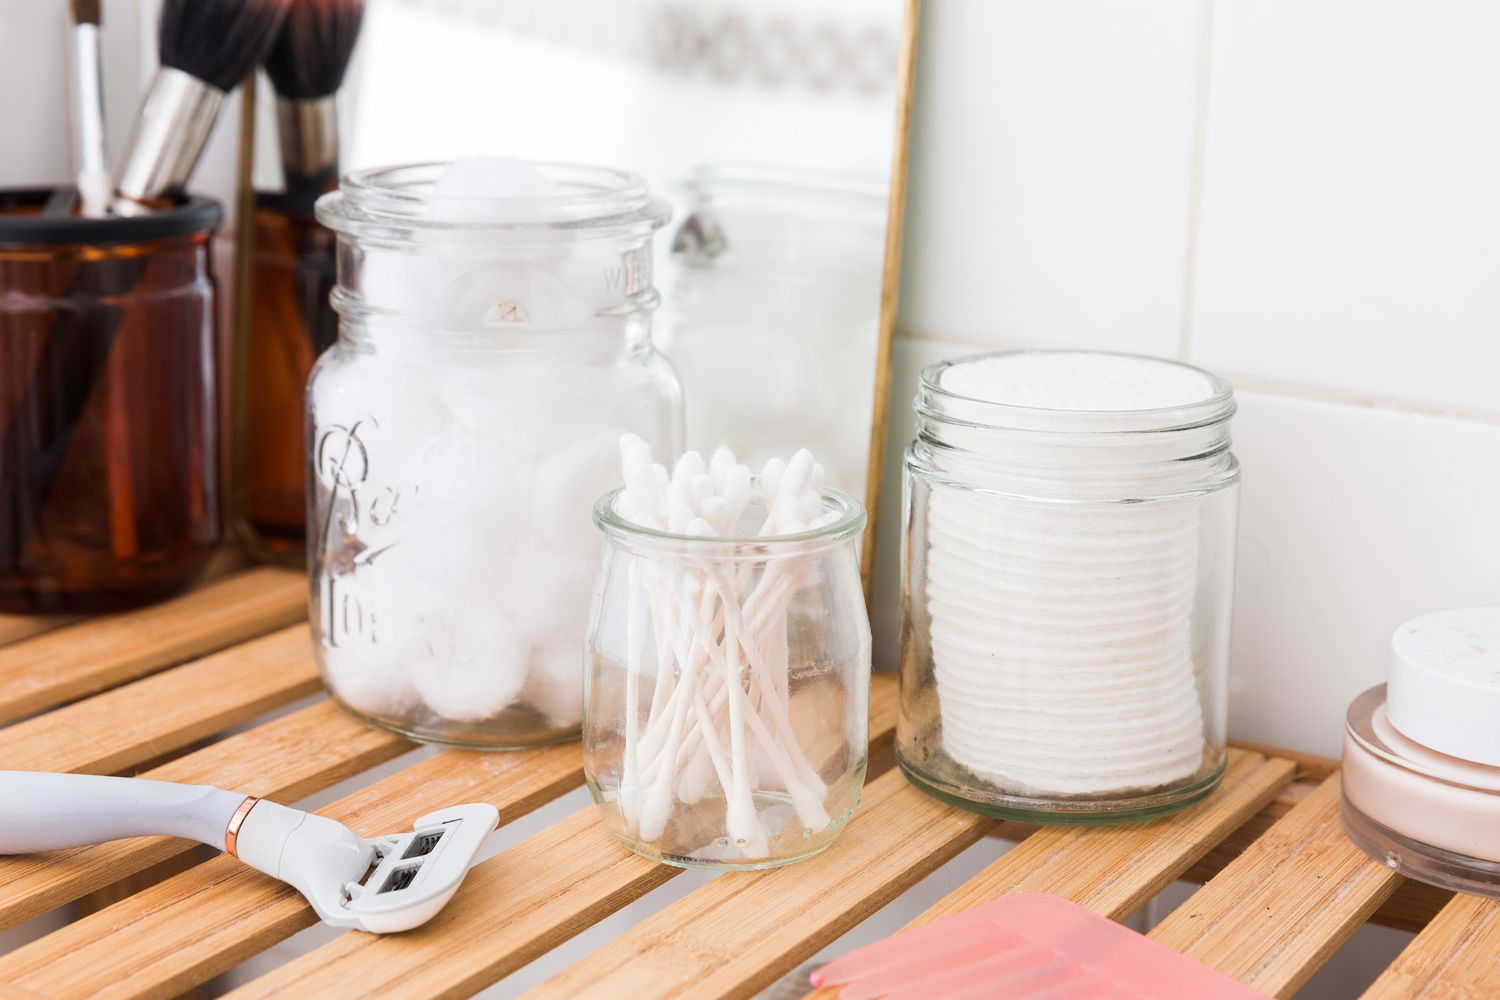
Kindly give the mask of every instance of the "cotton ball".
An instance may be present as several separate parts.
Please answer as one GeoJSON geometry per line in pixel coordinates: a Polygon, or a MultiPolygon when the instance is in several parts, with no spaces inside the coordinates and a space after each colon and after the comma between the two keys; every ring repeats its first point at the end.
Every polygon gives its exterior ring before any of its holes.
{"type": "Polygon", "coordinates": [[[323,531],[357,536],[362,547],[377,548],[405,534],[419,504],[432,510],[445,497],[462,497],[475,467],[472,439],[460,433],[462,427],[445,400],[440,377],[423,365],[371,355],[335,360],[325,354],[312,383],[310,402],[314,424],[310,463],[318,505],[311,528],[314,544],[324,544],[323,531]],[[332,519],[328,515],[330,502],[335,508],[332,519]]]}
{"type": "Polygon", "coordinates": [[[551,726],[559,729],[577,727],[582,719],[584,662],[583,640],[580,635],[575,641],[556,640],[533,647],[527,679],[522,691],[522,699],[543,715],[551,726]]]}
{"type": "Polygon", "coordinates": [[[539,462],[531,490],[531,528],[542,542],[567,553],[593,557],[599,550],[600,540],[591,518],[594,503],[610,489],[615,481],[613,471],[617,453],[619,432],[611,429],[560,448],[539,462]]]}
{"type": "Polygon", "coordinates": [[[412,669],[412,682],[426,705],[442,718],[458,722],[472,722],[492,718],[515,702],[526,679],[526,645],[508,617],[488,608],[483,613],[470,616],[459,626],[448,614],[426,616],[421,623],[424,637],[412,669]]]}
{"type": "Polygon", "coordinates": [[[569,193],[567,188],[530,163],[515,159],[492,157],[478,157],[450,162],[434,183],[429,194],[429,217],[436,221],[504,223],[538,221],[548,214],[539,206],[524,204],[530,200],[557,198],[569,193]]]}
{"type": "Polygon", "coordinates": [[[319,656],[327,685],[337,698],[358,712],[377,717],[403,716],[416,704],[417,694],[410,681],[408,664],[396,651],[369,644],[350,646],[332,646],[325,643],[320,647],[319,656]]]}

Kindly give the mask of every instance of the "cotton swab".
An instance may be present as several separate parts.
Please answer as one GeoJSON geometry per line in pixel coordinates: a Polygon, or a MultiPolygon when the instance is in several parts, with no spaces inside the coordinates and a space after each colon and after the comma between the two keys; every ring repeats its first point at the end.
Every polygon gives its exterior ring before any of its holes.
{"type": "MultiPolygon", "coordinates": [[[[824,803],[828,788],[801,748],[791,722],[786,619],[796,594],[812,580],[815,569],[794,555],[737,565],[689,554],[669,560],[639,557],[630,566],[626,629],[626,725],[618,806],[627,824],[644,842],[660,839],[670,823],[673,803],[702,804],[715,789],[723,795],[726,856],[754,859],[769,855],[768,831],[758,815],[757,788],[785,794],[803,828],[816,834],[832,822],[824,803]],[[640,687],[648,648],[655,652],[655,683],[649,706],[643,706],[640,687]]],[[[709,458],[687,451],[670,468],[654,462],[645,441],[630,435],[619,442],[625,487],[616,500],[617,514],[644,527],[698,539],[735,538],[752,499],[754,476],[727,448],[716,449],[709,458]]],[[[765,464],[759,481],[767,509],[754,535],[764,539],[830,525],[840,514],[824,511],[823,470],[805,448],[784,462],[775,459],[765,464]]]]}

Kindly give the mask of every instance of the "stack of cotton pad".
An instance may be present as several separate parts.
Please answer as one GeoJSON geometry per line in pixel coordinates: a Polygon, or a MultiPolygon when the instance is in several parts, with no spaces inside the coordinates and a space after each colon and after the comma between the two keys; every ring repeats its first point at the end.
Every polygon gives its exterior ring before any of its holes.
{"type": "MultiPolygon", "coordinates": [[[[1010,793],[1034,796],[1093,795],[1154,787],[1188,778],[1202,766],[1204,737],[1191,628],[1198,565],[1199,515],[1192,501],[1135,503],[1030,501],[935,484],[930,500],[926,581],[933,665],[941,712],[943,748],[956,762],[1010,793]]],[[[1213,396],[1213,384],[1193,370],[1148,359],[1103,354],[1026,353],[979,358],[944,370],[940,388],[963,397],[1037,410],[1091,412],[1091,430],[1124,430],[1140,423],[1127,412],[1199,403],[1213,396]]],[[[1159,464],[1149,467],[1152,445],[1126,440],[1110,458],[1110,492],[1124,498],[1158,495],[1159,464]],[[1142,478],[1132,481],[1130,449],[1141,450],[1142,478]]],[[[1060,434],[1033,435],[1023,446],[1026,464],[1061,479],[1092,474],[1076,442],[1060,434]]],[[[1032,426],[1047,426],[1049,414],[1031,413],[1032,426]]]]}

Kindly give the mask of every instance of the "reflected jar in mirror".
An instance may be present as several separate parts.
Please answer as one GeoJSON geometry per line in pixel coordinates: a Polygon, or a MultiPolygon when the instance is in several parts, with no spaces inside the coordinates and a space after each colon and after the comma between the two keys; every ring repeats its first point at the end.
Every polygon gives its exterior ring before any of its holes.
{"type": "Polygon", "coordinates": [[[1226,764],[1227,669],[1239,472],[1230,448],[1231,389],[1224,381],[1186,365],[1127,355],[1061,351],[1002,353],[940,363],[923,371],[916,400],[917,430],[904,466],[903,620],[897,761],[915,784],[943,799],[987,814],[1034,822],[1109,822],[1173,812],[1215,788],[1226,764]]]}
{"type": "Polygon", "coordinates": [[[863,497],[873,416],[887,188],[877,181],[809,171],[722,164],[699,167],[688,184],[688,213],[674,234],[659,342],[681,375],[686,395],[688,447],[708,452],[727,441],[752,468],[804,446],[820,457],[833,486],[863,497]]]}
{"type": "Polygon", "coordinates": [[[192,583],[218,543],[220,529],[215,370],[215,293],[209,242],[222,214],[217,203],[199,198],[141,216],[96,218],[43,215],[49,191],[0,192],[0,612],[84,612],[130,608],[164,598],[192,583]]]}
{"type": "Polygon", "coordinates": [[[521,178],[531,193],[519,198],[445,192],[445,164],[357,171],[318,203],[318,218],[338,234],[338,341],[317,363],[307,390],[308,512],[313,631],[320,668],[331,694],[356,716],[417,739],[485,748],[515,747],[577,737],[582,713],[583,639],[600,545],[591,506],[618,478],[619,438],[630,431],[668,455],[681,445],[681,398],[675,375],[651,343],[651,241],[668,213],[635,176],[601,168],[550,164],[495,166],[501,180],[521,178]]]}
{"type": "Polygon", "coordinates": [[[843,828],[859,799],[867,761],[870,637],[856,550],[866,516],[856,500],[829,490],[822,495],[822,526],[797,534],[755,537],[755,526],[766,521],[765,505],[752,502],[741,522],[742,537],[704,537],[649,530],[621,516],[615,491],[597,504],[594,518],[607,539],[588,632],[584,758],[585,776],[610,832],[638,854],[678,866],[728,869],[772,867],[810,856],[827,847],[843,828]]]}

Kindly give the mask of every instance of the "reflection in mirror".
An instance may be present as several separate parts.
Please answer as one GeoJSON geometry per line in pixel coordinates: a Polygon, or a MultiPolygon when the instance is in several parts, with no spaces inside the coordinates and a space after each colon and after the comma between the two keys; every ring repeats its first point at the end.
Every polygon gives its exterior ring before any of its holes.
{"type": "Polygon", "coordinates": [[[671,238],[657,241],[656,283],[664,298],[652,335],[680,370],[686,399],[688,448],[733,444],[751,464],[802,446],[814,449],[840,487],[864,496],[877,368],[877,330],[888,174],[892,150],[901,2],[718,0],[370,0],[346,98],[346,168],[486,155],[604,164],[634,171],[674,204],[671,238]]]}

